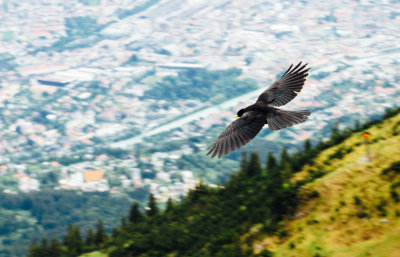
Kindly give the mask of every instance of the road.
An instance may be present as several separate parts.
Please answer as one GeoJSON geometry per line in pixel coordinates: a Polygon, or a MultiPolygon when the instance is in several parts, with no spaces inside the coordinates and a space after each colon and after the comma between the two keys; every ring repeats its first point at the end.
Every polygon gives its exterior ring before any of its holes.
{"type": "Polygon", "coordinates": [[[116,148],[127,148],[137,143],[141,142],[143,138],[147,137],[177,128],[182,126],[193,121],[206,117],[210,114],[229,109],[257,97],[265,88],[260,88],[250,92],[226,101],[220,104],[197,111],[194,112],[186,116],[156,128],[150,130],[132,138],[116,142],[110,144],[111,147],[116,148]]]}

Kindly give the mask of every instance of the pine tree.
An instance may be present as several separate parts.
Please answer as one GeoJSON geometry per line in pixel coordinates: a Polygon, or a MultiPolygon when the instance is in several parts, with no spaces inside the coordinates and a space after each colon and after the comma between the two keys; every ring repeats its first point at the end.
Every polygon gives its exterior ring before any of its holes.
{"type": "Polygon", "coordinates": [[[42,248],[42,247],[37,245],[36,241],[33,241],[30,246],[29,248],[27,257],[40,257],[44,256],[45,253],[44,252],[42,248]]]}
{"type": "Polygon", "coordinates": [[[283,167],[285,163],[290,163],[291,161],[291,159],[287,151],[286,147],[283,147],[281,152],[280,161],[280,165],[281,169],[283,167]]]}
{"type": "Polygon", "coordinates": [[[171,212],[173,208],[173,204],[171,198],[168,198],[168,199],[165,211],[167,213],[171,212]]]}
{"type": "Polygon", "coordinates": [[[261,170],[261,166],[258,154],[254,152],[252,152],[250,156],[250,162],[249,162],[246,174],[248,176],[253,176],[257,174],[260,174],[262,169],[261,170]]]}
{"type": "Polygon", "coordinates": [[[318,141],[318,142],[315,148],[316,148],[317,151],[323,151],[321,150],[325,149],[326,145],[320,137],[318,141]]]}
{"type": "Polygon", "coordinates": [[[339,129],[338,123],[337,123],[332,127],[331,132],[331,139],[330,137],[331,144],[335,144],[339,143],[341,136],[339,129]]]}
{"type": "Polygon", "coordinates": [[[125,216],[122,216],[121,219],[121,227],[122,229],[126,229],[127,227],[127,221],[125,216]]]}
{"type": "Polygon", "coordinates": [[[305,140],[304,145],[304,150],[306,153],[306,154],[310,151],[312,147],[310,139],[306,139],[308,140],[305,140]]]}
{"type": "Polygon", "coordinates": [[[88,229],[86,237],[86,245],[90,247],[92,245],[95,243],[95,237],[94,233],[92,229],[88,229]]]}
{"type": "Polygon", "coordinates": [[[276,160],[273,154],[271,153],[273,152],[268,152],[266,165],[266,169],[267,173],[270,171],[271,171],[277,168],[277,165],[276,160]]]}
{"type": "Polygon", "coordinates": [[[129,215],[129,222],[134,223],[136,223],[142,220],[143,219],[143,215],[139,209],[139,205],[136,201],[131,207],[129,215]]]}
{"type": "Polygon", "coordinates": [[[48,257],[59,257],[61,256],[63,251],[60,243],[57,238],[52,238],[50,244],[50,245],[48,249],[48,257]]]}
{"type": "Polygon", "coordinates": [[[111,236],[113,239],[117,238],[119,234],[119,230],[117,228],[113,228],[112,231],[111,236]]]}
{"type": "Polygon", "coordinates": [[[46,252],[48,248],[48,243],[46,238],[42,238],[41,243],[41,248],[46,252]]]}
{"type": "Polygon", "coordinates": [[[276,160],[274,156],[271,152],[269,152],[267,158],[266,168],[267,174],[267,180],[270,187],[273,191],[275,191],[281,188],[282,184],[282,179],[279,166],[277,164],[276,160]]]}
{"type": "Polygon", "coordinates": [[[79,227],[78,225],[74,226],[75,225],[70,225],[68,229],[68,233],[67,234],[64,238],[64,244],[67,248],[67,252],[68,252],[70,256],[76,256],[80,255],[83,251],[83,243],[79,227]]]}
{"type": "Polygon", "coordinates": [[[361,129],[361,125],[359,120],[356,120],[354,125],[354,129],[352,130],[356,131],[360,131],[361,129]]]}
{"type": "Polygon", "coordinates": [[[100,246],[105,243],[107,239],[107,235],[104,229],[103,223],[101,219],[98,219],[96,231],[95,237],[95,241],[96,245],[100,246]]]}
{"type": "Polygon", "coordinates": [[[148,205],[149,209],[146,211],[147,215],[147,216],[151,217],[156,216],[159,212],[159,210],[156,204],[156,202],[153,194],[150,194],[149,199],[149,207],[148,205]]]}
{"type": "Polygon", "coordinates": [[[283,147],[282,150],[280,159],[280,163],[279,168],[281,172],[282,178],[285,182],[289,181],[292,175],[292,168],[291,159],[287,151],[286,147],[283,147]]]}
{"type": "Polygon", "coordinates": [[[243,174],[246,174],[248,169],[247,153],[248,152],[244,152],[243,150],[242,155],[241,163],[241,167],[240,169],[243,174]]]}

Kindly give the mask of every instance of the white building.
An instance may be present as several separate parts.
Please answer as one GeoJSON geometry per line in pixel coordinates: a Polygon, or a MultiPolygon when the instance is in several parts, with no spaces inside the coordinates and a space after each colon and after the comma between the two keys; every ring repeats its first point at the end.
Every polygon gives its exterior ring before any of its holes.
{"type": "Polygon", "coordinates": [[[26,176],[19,178],[19,190],[21,190],[23,192],[39,191],[40,184],[38,180],[36,179],[31,178],[26,176]]]}

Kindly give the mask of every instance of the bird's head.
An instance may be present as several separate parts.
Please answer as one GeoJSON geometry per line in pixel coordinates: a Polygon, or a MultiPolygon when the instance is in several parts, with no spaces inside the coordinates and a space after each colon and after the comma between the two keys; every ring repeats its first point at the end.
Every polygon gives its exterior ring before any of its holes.
{"type": "Polygon", "coordinates": [[[234,117],[236,118],[240,117],[244,114],[245,110],[244,109],[240,109],[237,113],[238,114],[234,117]]]}

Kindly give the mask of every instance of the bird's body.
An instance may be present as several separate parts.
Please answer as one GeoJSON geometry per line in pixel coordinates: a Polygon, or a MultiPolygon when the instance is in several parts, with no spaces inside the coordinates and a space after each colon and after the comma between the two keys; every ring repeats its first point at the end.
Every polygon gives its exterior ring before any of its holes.
{"type": "Polygon", "coordinates": [[[304,69],[307,64],[300,67],[301,61],[297,66],[292,69],[293,65],[291,65],[284,75],[260,95],[255,103],[245,108],[238,111],[237,115],[238,119],[232,122],[221,134],[214,143],[210,146],[208,154],[212,154],[212,158],[216,156],[220,157],[246,144],[257,135],[264,125],[267,124],[270,130],[278,130],[304,122],[310,114],[309,110],[291,111],[286,111],[274,107],[276,107],[284,105],[296,97],[303,87],[309,69],[304,69]]]}
{"type": "Polygon", "coordinates": [[[274,112],[279,109],[270,106],[261,102],[256,102],[256,103],[249,106],[243,109],[244,111],[244,113],[250,112],[267,113],[274,113],[274,112]]]}

